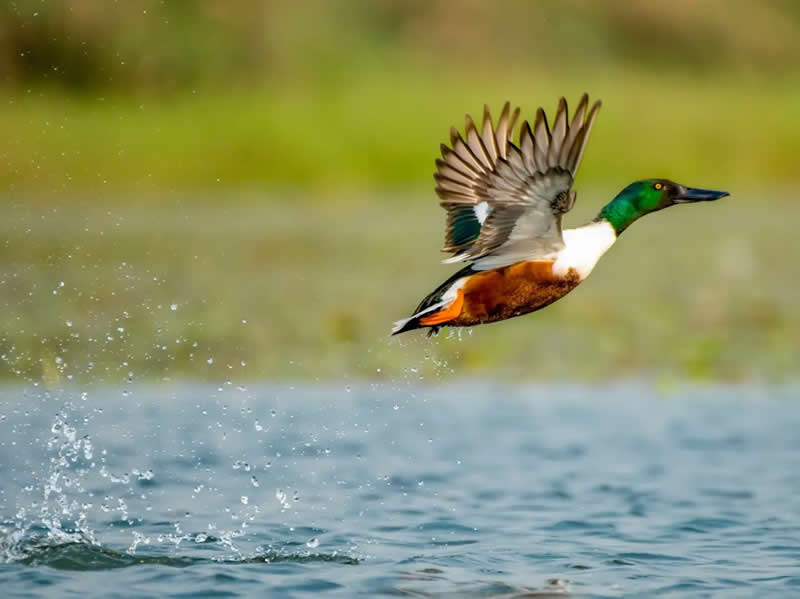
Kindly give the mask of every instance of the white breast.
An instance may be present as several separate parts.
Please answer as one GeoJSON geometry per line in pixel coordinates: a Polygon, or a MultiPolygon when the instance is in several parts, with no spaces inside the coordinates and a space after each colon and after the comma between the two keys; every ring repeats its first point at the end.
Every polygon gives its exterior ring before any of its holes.
{"type": "Polygon", "coordinates": [[[600,221],[576,228],[563,231],[564,248],[559,252],[553,267],[554,275],[565,276],[570,268],[577,272],[581,280],[585,279],[591,272],[600,258],[613,244],[617,237],[612,225],[606,221],[600,221]]]}

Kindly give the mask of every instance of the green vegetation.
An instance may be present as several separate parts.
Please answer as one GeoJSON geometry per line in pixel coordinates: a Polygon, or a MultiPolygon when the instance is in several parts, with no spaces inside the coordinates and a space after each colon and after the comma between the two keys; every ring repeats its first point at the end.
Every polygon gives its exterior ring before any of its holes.
{"type": "Polygon", "coordinates": [[[478,116],[485,102],[497,111],[506,99],[519,104],[530,119],[540,104],[552,110],[562,94],[574,103],[584,90],[605,102],[581,177],[592,184],[663,175],[721,184],[795,181],[800,140],[800,11],[793,2],[632,3],[623,1],[507,2],[500,11],[493,3],[463,0],[454,8],[449,1],[301,2],[295,4],[210,0],[194,3],[161,2],[125,3],[18,0],[0,9],[0,186],[41,191],[227,189],[290,185],[310,190],[381,188],[430,183],[433,159],[451,124],[461,125],[465,111],[478,116]]]}
{"type": "MultiPolygon", "coordinates": [[[[376,195],[341,201],[302,201],[288,196],[267,198],[163,196],[140,205],[133,197],[108,209],[98,198],[41,203],[35,197],[19,196],[7,205],[2,223],[0,345],[3,377],[118,382],[129,378],[191,377],[239,381],[258,378],[345,380],[351,378],[490,376],[502,379],[551,378],[568,380],[650,376],[666,379],[784,380],[795,375],[798,362],[800,288],[788,261],[800,251],[794,225],[800,217],[797,204],[775,200],[781,210],[763,211],[764,201],[740,189],[733,196],[712,204],[679,207],[648,217],[622,237],[589,280],[562,301],[534,315],[428,340],[420,333],[389,339],[390,322],[406,315],[419,299],[453,269],[436,264],[442,216],[432,197],[376,195]]],[[[612,190],[580,193],[576,222],[593,215],[612,190]]]]}
{"type": "Polygon", "coordinates": [[[774,185],[797,177],[795,156],[800,155],[800,86],[675,78],[667,80],[643,74],[628,82],[622,76],[538,79],[532,83],[517,75],[504,82],[496,79],[477,87],[446,79],[430,79],[397,72],[370,76],[342,87],[266,92],[207,93],[163,100],[119,98],[68,98],[53,90],[7,101],[0,113],[0,183],[10,189],[67,190],[102,189],[152,191],[160,189],[220,189],[289,185],[319,191],[332,188],[353,189],[429,183],[440,143],[447,140],[449,124],[462,125],[465,111],[478,116],[485,101],[498,110],[507,97],[522,105],[529,119],[541,103],[553,111],[558,96],[565,94],[574,104],[584,88],[605,101],[580,175],[583,181],[611,183],[652,176],[692,179],[707,185],[768,181],[774,185]]]}

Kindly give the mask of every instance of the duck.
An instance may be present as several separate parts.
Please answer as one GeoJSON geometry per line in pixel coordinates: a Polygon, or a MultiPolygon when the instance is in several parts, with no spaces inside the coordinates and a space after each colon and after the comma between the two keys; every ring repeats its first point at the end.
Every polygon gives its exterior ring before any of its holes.
{"type": "Polygon", "coordinates": [[[454,126],[450,132],[450,145],[441,144],[441,158],[436,160],[436,193],[446,214],[444,251],[453,255],[442,262],[464,266],[423,298],[411,315],[394,323],[391,335],[427,328],[429,337],[444,327],[469,327],[498,322],[535,312],[566,296],[590,275],[597,263],[629,226],[644,216],[676,205],[712,201],[728,196],[728,192],[689,187],[665,178],[640,179],[624,187],[589,223],[572,229],[562,229],[562,217],[574,207],[577,195],[572,186],[602,103],[598,100],[589,106],[589,95],[584,93],[570,119],[566,98],[560,98],[551,129],[544,110],[538,107],[533,124],[521,122],[517,144],[513,141],[520,110],[506,102],[495,124],[486,105],[480,127],[466,114],[464,136],[454,126]]]}

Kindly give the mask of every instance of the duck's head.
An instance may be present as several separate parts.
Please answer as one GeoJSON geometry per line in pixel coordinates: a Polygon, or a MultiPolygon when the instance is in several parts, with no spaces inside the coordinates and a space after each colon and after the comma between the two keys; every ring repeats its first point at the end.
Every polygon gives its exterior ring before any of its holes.
{"type": "Polygon", "coordinates": [[[597,219],[609,220],[618,235],[633,222],[642,216],[674,205],[681,204],[715,200],[727,196],[729,192],[694,188],[685,186],[666,179],[648,179],[632,183],[625,188],[608,204],[602,210],[597,219]]]}

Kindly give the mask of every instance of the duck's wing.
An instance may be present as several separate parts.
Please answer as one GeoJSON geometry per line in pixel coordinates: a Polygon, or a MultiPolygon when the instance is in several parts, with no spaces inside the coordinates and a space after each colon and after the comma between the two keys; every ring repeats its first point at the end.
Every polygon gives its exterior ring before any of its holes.
{"type": "Polygon", "coordinates": [[[495,127],[486,106],[480,133],[471,117],[467,114],[465,138],[451,128],[451,147],[442,144],[442,158],[437,160],[436,191],[447,214],[444,251],[454,253],[446,262],[472,261],[477,269],[501,267],[524,259],[549,258],[564,246],[561,234],[561,218],[574,204],[575,192],[570,190],[601,103],[597,101],[588,109],[589,96],[584,94],[571,120],[569,120],[566,100],[561,97],[551,133],[543,108],[538,109],[533,129],[526,120],[522,123],[518,146],[512,140],[519,109],[512,110],[507,102],[495,127]]]}

